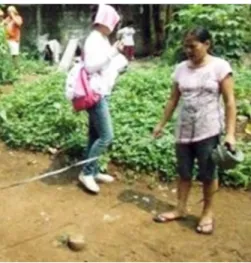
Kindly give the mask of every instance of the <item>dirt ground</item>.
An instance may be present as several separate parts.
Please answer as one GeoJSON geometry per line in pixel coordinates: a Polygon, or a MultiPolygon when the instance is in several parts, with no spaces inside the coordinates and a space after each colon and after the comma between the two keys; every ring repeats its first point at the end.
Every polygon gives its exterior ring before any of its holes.
{"type": "MultiPolygon", "coordinates": [[[[129,186],[119,180],[111,185],[102,185],[100,194],[95,196],[87,193],[77,182],[78,169],[74,169],[66,173],[39,181],[24,185],[7,189],[0,191],[1,205],[0,217],[1,221],[0,230],[1,235],[0,256],[0,261],[144,261],[251,261],[251,227],[250,192],[238,191],[223,189],[217,194],[217,201],[215,206],[216,220],[216,232],[211,236],[200,236],[194,230],[200,211],[201,205],[190,206],[190,215],[186,221],[174,222],[166,224],[157,224],[152,221],[152,213],[167,210],[175,201],[175,185],[163,185],[153,190],[149,190],[144,182],[137,182],[133,186],[129,186]],[[84,250],[77,252],[71,251],[62,241],[65,236],[78,233],[85,237],[86,245],[84,250]]],[[[0,186],[4,185],[40,174],[60,165],[46,155],[8,149],[4,144],[0,144],[1,157],[0,170],[0,186]]],[[[191,195],[190,204],[196,203],[201,197],[199,186],[195,186],[191,195]]],[[[114,174],[115,168],[111,167],[110,171],[114,174]]]]}
{"type": "MultiPolygon", "coordinates": [[[[1,237],[0,248],[0,261],[95,261],[224,261],[251,261],[251,225],[250,192],[245,192],[241,190],[221,189],[217,194],[215,207],[216,229],[214,234],[210,236],[197,235],[194,230],[200,213],[201,205],[194,205],[202,196],[198,184],[193,189],[189,203],[190,215],[186,221],[174,222],[166,224],[157,224],[152,221],[152,214],[170,209],[175,202],[175,185],[161,185],[153,190],[148,189],[146,182],[138,182],[130,186],[121,181],[124,171],[111,165],[110,173],[116,176],[117,180],[112,185],[102,185],[100,195],[90,195],[78,184],[77,177],[79,170],[75,169],[63,174],[21,186],[0,190],[1,207],[0,214],[0,233],[1,237]],[[86,245],[82,251],[76,252],[70,250],[64,243],[65,237],[72,234],[80,234],[85,237],[86,245]]],[[[49,155],[13,150],[0,143],[1,160],[0,165],[0,187],[18,181],[35,176],[62,166],[59,160],[51,159],[49,155]]],[[[4,86],[3,93],[11,92],[12,86],[4,86]]]]}

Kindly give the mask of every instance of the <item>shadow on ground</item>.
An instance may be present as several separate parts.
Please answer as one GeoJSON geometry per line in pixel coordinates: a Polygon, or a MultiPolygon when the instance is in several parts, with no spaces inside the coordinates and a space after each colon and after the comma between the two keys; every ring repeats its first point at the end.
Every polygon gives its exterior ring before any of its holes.
{"type": "MultiPolygon", "coordinates": [[[[64,185],[71,184],[76,181],[80,172],[82,168],[82,165],[81,165],[77,167],[74,167],[62,173],[55,175],[47,177],[41,180],[44,183],[50,185],[64,185]]],[[[79,161],[81,159],[69,160],[69,156],[64,153],[61,153],[57,154],[52,157],[52,161],[50,167],[44,171],[42,173],[46,173],[58,170],[68,166],[75,163],[79,161]]]]}
{"type": "MultiPolygon", "coordinates": [[[[154,214],[161,213],[174,209],[175,204],[170,201],[165,202],[155,197],[154,195],[142,192],[132,189],[126,189],[121,192],[118,196],[119,203],[114,206],[118,206],[124,203],[129,203],[134,205],[140,209],[152,214],[153,217],[154,214]]],[[[83,167],[81,166],[75,167],[63,173],[45,178],[41,180],[44,183],[50,185],[64,185],[76,183],[78,180],[78,175],[83,167]]],[[[60,169],[69,165],[69,160],[65,154],[60,154],[55,156],[54,156],[53,160],[49,168],[44,173],[51,171],[54,171],[60,169]]],[[[188,215],[185,220],[179,220],[178,222],[187,228],[194,229],[198,220],[198,218],[192,215],[188,215]]],[[[79,183],[76,184],[82,188],[79,183]]]]}
{"type": "MultiPolygon", "coordinates": [[[[123,203],[130,203],[145,211],[154,215],[155,214],[171,211],[175,206],[169,202],[165,202],[161,200],[156,198],[155,196],[151,194],[147,194],[142,192],[130,189],[129,190],[125,190],[119,194],[118,199],[123,203]]],[[[178,222],[182,225],[190,229],[194,229],[195,228],[199,218],[193,215],[189,215],[185,218],[187,219],[176,221],[178,222]]]]}

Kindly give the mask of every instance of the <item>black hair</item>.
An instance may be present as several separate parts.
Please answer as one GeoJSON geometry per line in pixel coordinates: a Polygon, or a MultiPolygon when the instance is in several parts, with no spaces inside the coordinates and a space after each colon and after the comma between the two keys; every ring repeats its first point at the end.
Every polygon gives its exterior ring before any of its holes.
{"type": "MultiPolygon", "coordinates": [[[[212,37],[210,33],[206,28],[200,26],[189,30],[185,33],[185,37],[189,35],[190,35],[194,36],[196,40],[202,43],[205,43],[206,41],[210,41],[211,45],[210,44],[210,48],[208,51],[209,54],[213,55],[212,46],[212,37]]],[[[185,51],[181,48],[177,50],[176,60],[179,62],[181,62],[188,59],[188,58],[185,51]]]]}
{"type": "Polygon", "coordinates": [[[82,51],[79,45],[78,45],[75,52],[75,56],[79,57],[80,56],[82,55],[82,51]]]}
{"type": "Polygon", "coordinates": [[[50,44],[46,44],[43,54],[44,59],[45,61],[49,61],[52,66],[53,63],[53,53],[49,45],[50,44]]]}
{"type": "Polygon", "coordinates": [[[132,26],[133,25],[133,21],[132,20],[128,20],[126,24],[126,26],[132,26]]]}
{"type": "Polygon", "coordinates": [[[94,22],[96,15],[98,11],[98,7],[100,6],[96,5],[91,5],[90,8],[91,17],[91,21],[94,22]]]}
{"type": "Polygon", "coordinates": [[[186,32],[185,36],[191,35],[194,36],[196,40],[202,43],[205,43],[206,41],[210,41],[210,46],[208,52],[208,53],[212,55],[214,54],[213,49],[212,35],[210,34],[209,30],[203,27],[199,26],[199,27],[194,28],[186,32]]]}
{"type": "Polygon", "coordinates": [[[190,35],[194,36],[196,40],[202,43],[205,43],[207,41],[211,41],[212,39],[210,32],[205,28],[203,27],[195,27],[197,28],[192,29],[187,32],[185,36],[190,35]]]}

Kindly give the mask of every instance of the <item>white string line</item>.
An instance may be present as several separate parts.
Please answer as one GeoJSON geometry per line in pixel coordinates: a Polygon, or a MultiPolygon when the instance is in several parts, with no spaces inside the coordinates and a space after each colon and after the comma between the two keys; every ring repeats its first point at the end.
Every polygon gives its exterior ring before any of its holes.
{"type": "Polygon", "coordinates": [[[37,176],[27,179],[17,182],[4,186],[0,186],[0,190],[1,190],[17,186],[28,183],[42,179],[48,177],[58,174],[62,173],[74,167],[82,165],[86,163],[88,163],[94,161],[98,159],[98,157],[95,157],[91,158],[84,160],[78,162],[69,166],[67,166],[63,168],[53,171],[37,176]]]}
{"type": "MultiPolygon", "coordinates": [[[[76,167],[84,164],[90,162],[94,161],[98,159],[98,157],[94,157],[92,158],[91,158],[84,160],[78,162],[69,166],[62,168],[58,170],[53,171],[37,176],[20,181],[12,183],[8,185],[4,186],[0,186],[0,190],[6,189],[18,186],[25,184],[42,179],[48,177],[58,174],[62,173],[74,167],[76,167]]],[[[151,138],[142,138],[144,139],[140,140],[140,143],[145,143],[151,141],[151,138]]]]}

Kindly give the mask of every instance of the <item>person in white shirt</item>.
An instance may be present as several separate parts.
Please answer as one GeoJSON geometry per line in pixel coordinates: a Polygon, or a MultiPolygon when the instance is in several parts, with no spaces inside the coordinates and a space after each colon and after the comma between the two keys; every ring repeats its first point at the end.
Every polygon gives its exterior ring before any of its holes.
{"type": "MultiPolygon", "coordinates": [[[[120,19],[119,15],[112,6],[103,4],[99,6],[97,14],[93,16],[94,20],[93,24],[94,28],[86,39],[83,52],[85,68],[89,74],[90,87],[103,96],[101,100],[93,107],[87,110],[89,117],[89,121],[88,144],[86,152],[86,157],[87,159],[100,156],[107,148],[111,144],[113,137],[113,130],[111,117],[108,102],[108,98],[111,93],[117,74],[118,69],[117,65],[115,73],[114,59],[124,55],[119,54],[123,51],[123,44],[118,41],[112,47],[109,41],[108,37],[114,30],[120,19]]],[[[109,183],[114,181],[114,177],[99,172],[98,160],[84,164],[79,177],[80,182],[90,191],[97,194],[100,190],[98,183],[99,181],[109,183]]],[[[123,63],[125,63],[125,57],[123,63]]]]}
{"type": "Polygon", "coordinates": [[[118,38],[121,38],[124,45],[124,53],[128,60],[130,61],[134,59],[135,50],[135,46],[134,35],[136,32],[134,28],[133,27],[133,23],[131,20],[127,22],[127,26],[119,30],[117,33],[118,38]]]}

